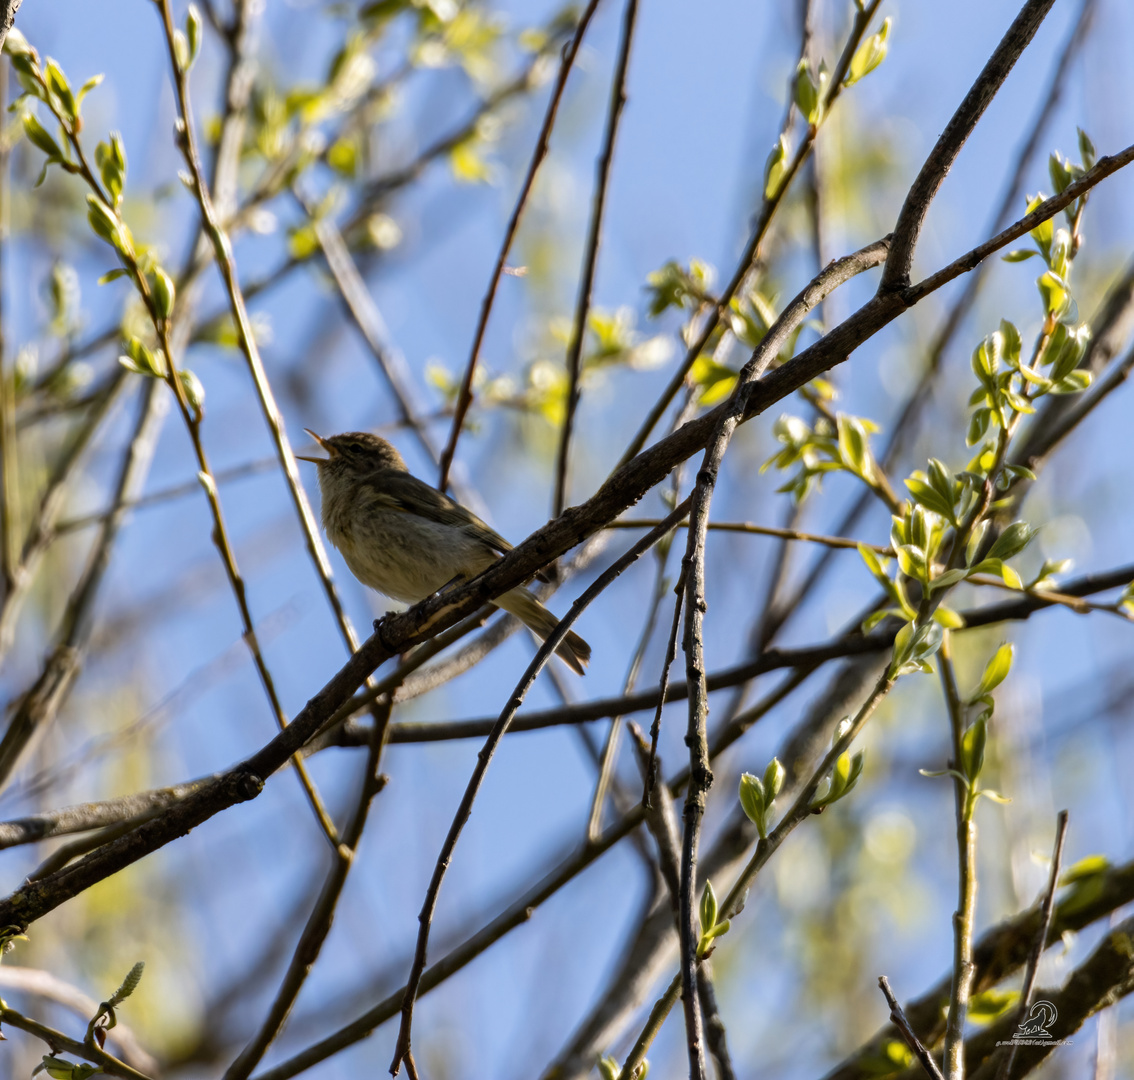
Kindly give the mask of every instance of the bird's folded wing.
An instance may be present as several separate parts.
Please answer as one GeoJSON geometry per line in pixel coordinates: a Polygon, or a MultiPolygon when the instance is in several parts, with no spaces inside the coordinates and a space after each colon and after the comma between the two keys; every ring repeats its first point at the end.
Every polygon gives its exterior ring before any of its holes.
{"type": "Polygon", "coordinates": [[[494,550],[503,553],[510,551],[512,546],[478,517],[446,495],[407,472],[381,470],[366,482],[371,505],[393,511],[415,514],[427,520],[463,530],[494,550]]]}

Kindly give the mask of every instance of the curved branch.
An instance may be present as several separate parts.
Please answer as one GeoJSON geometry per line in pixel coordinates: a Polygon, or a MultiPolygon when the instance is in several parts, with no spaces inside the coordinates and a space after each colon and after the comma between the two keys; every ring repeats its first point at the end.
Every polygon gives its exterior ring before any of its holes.
{"type": "Polygon", "coordinates": [[[1028,0],[991,56],[934,146],[908,193],[894,229],[892,249],[882,276],[880,291],[902,290],[909,284],[915,247],[931,203],[962,147],[1055,2],[1055,0],[1028,0]]]}

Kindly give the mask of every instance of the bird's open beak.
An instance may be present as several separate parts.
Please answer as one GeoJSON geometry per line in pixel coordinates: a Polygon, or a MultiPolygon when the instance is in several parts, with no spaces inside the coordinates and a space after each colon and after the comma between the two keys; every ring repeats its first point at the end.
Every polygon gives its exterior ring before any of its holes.
{"type": "Polygon", "coordinates": [[[296,454],[295,457],[300,460],[308,461],[318,465],[323,464],[338,455],[336,449],[323,438],[310,429],[304,429],[312,438],[316,443],[331,456],[328,458],[321,458],[304,455],[296,454]]]}

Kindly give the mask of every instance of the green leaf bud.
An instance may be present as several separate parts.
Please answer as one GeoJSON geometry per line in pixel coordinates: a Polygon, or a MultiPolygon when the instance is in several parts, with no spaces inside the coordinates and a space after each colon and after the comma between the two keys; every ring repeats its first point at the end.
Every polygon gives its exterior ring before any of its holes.
{"type": "Polygon", "coordinates": [[[199,53],[202,39],[202,17],[196,4],[189,3],[186,19],[186,36],[188,47],[188,62],[187,67],[192,67],[199,53]]]}
{"type": "Polygon", "coordinates": [[[163,268],[159,266],[153,270],[153,295],[157,311],[162,318],[168,319],[173,309],[175,298],[175,287],[172,280],[163,268]]]}
{"type": "Polygon", "coordinates": [[[198,416],[202,415],[204,411],[205,391],[203,386],[198,377],[191,370],[183,370],[178,373],[179,379],[189,405],[198,416]]]}
{"type": "Polygon", "coordinates": [[[813,78],[808,61],[802,58],[797,68],[794,90],[794,100],[802,116],[808,124],[814,126],[819,123],[822,113],[822,89],[820,84],[813,78]]]}
{"type": "Polygon", "coordinates": [[[766,839],[766,798],[763,782],[757,777],[748,773],[743,773],[740,779],[739,788],[739,796],[742,808],[747,816],[757,827],[761,839],[766,839]]]}
{"type": "Polygon", "coordinates": [[[47,57],[44,64],[44,79],[49,89],[56,97],[66,118],[73,121],[77,118],[78,110],[74,95],[63,72],[57,63],[52,58],[47,57]]]}
{"type": "Polygon", "coordinates": [[[107,242],[117,247],[118,243],[119,223],[116,217],[109,207],[94,194],[87,194],[88,208],[88,219],[94,233],[107,242]]]}
{"type": "Polygon", "coordinates": [[[971,783],[975,783],[983,768],[985,749],[987,738],[987,725],[986,714],[982,714],[968,729],[962,737],[961,752],[963,772],[971,783]]]}
{"type": "Polygon", "coordinates": [[[766,768],[763,780],[765,795],[769,808],[772,802],[779,794],[782,789],[786,775],[786,771],[779,759],[774,757],[766,768]]]}
{"type": "Polygon", "coordinates": [[[2,51],[13,58],[22,57],[33,60],[37,59],[36,51],[32,48],[24,35],[14,26],[9,29],[2,51]]]}
{"type": "Polygon", "coordinates": [[[1083,170],[1089,170],[1094,167],[1097,159],[1096,151],[1092,141],[1082,128],[1077,128],[1078,138],[1078,143],[1083,170]]]}
{"type": "Polygon", "coordinates": [[[699,906],[699,915],[702,934],[708,933],[717,924],[718,902],[710,880],[706,880],[699,906]]]}

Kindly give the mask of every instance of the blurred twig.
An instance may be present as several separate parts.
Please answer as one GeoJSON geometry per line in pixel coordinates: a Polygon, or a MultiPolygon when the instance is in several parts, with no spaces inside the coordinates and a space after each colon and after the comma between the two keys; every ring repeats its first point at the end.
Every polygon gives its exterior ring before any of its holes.
{"type": "Polygon", "coordinates": [[[328,934],[346,880],[355,858],[373,798],[385,785],[386,781],[378,771],[393,699],[387,698],[379,710],[370,738],[369,750],[356,804],[318,898],[310,914],[278,991],[260,1028],[225,1073],[224,1080],[242,1080],[250,1074],[281,1030],[310,971],[317,959],[328,934]]]}
{"type": "Polygon", "coordinates": [[[449,438],[441,455],[439,489],[446,490],[456,447],[473,394],[472,388],[480,350],[500,279],[518,228],[519,221],[534,183],[536,174],[547,152],[551,134],[568,77],[584,35],[599,1],[590,0],[579,17],[573,36],[564,48],[557,80],[552,90],[532,156],[515,205],[505,229],[505,233],[481,307],[470,353],[458,394],[449,438]]]}
{"type": "Polygon", "coordinates": [[[593,290],[604,211],[620,117],[627,98],[627,74],[637,15],[637,0],[626,0],[618,54],[613,75],[602,147],[597,161],[590,216],[578,286],[576,305],[566,361],[568,380],[555,475],[556,479],[552,515],[560,515],[566,504],[570,459],[570,448],[575,416],[581,394],[582,354],[593,290]]]}
{"type": "MultiPolygon", "coordinates": [[[[704,323],[681,364],[654,405],[619,461],[619,466],[625,465],[641,451],[653,430],[677,394],[718,324],[727,314],[731,300],[739,291],[759,257],[759,249],[774,216],[799,168],[807,158],[817,133],[816,126],[809,126],[795,152],[785,164],[781,179],[769,190],[763,191],[761,204],[751,235],[731,279],[708,313],[704,323]]],[[[843,89],[843,81],[862,38],[882,0],[870,0],[860,8],[856,8],[852,25],[842,52],[829,81],[822,105],[822,115],[828,114],[843,89]]],[[[792,123],[793,114],[789,103],[780,137],[785,140],[792,123]]]]}
{"type": "MultiPolygon", "coordinates": [[[[70,1011],[85,1024],[98,1011],[99,1003],[77,988],[47,971],[31,968],[14,966],[6,963],[0,967],[0,988],[31,995],[59,1004],[70,1011]]],[[[120,1020],[108,1033],[108,1038],[118,1044],[124,1063],[147,1074],[156,1075],[159,1070],[156,1061],[140,1044],[135,1033],[130,1026],[120,1020]]]]}
{"type": "Polygon", "coordinates": [[[890,1009],[891,1020],[901,1033],[903,1038],[931,1080],[944,1080],[935,1061],[913,1031],[900,1005],[890,987],[886,976],[880,976],[878,982],[890,1009]]]}
{"type": "Polygon", "coordinates": [[[96,1062],[103,1073],[131,1080],[152,1080],[146,1074],[134,1068],[98,1047],[93,1041],[89,1043],[74,1039],[63,1033],[38,1022],[0,1003],[0,1022],[25,1032],[41,1040],[54,1052],[65,1052],[90,1062],[96,1062]]]}
{"type": "MultiPolygon", "coordinates": [[[[1018,1028],[1023,1028],[1032,1005],[1034,988],[1040,959],[1045,948],[1052,921],[1055,893],[1059,884],[1063,850],[1068,824],[1068,812],[1063,810],[1058,813],[1056,834],[1048,885],[1043,897],[1040,913],[1040,923],[1032,949],[1029,953],[1015,1019],[1018,1028]]],[[[1018,1050],[1018,1043],[1013,1039],[997,1072],[997,1080],[1009,1080],[1018,1050]]]]}
{"type": "Polygon", "coordinates": [[[101,389],[56,466],[40,499],[39,505],[20,547],[19,562],[14,568],[12,585],[0,602],[0,659],[6,654],[12,643],[16,621],[41,560],[52,538],[54,524],[62,510],[67,491],[85,451],[127,382],[128,372],[119,366],[101,389]]]}
{"type": "Polygon", "coordinates": [[[168,404],[160,380],[148,380],[143,390],[135,431],[123,456],[113,506],[91,548],[82,576],[69,598],[55,645],[35,683],[21,697],[0,743],[0,786],[6,783],[29,746],[40,732],[53,721],[82,665],[94,623],[94,608],[119,532],[127,517],[126,502],[137,497],[148,473],[168,404]]]}

